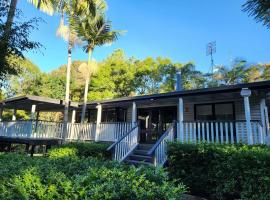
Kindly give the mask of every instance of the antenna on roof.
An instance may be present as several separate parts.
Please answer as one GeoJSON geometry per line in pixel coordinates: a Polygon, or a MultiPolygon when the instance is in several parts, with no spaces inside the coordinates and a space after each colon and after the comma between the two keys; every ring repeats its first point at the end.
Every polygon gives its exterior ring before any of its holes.
{"type": "Polygon", "coordinates": [[[217,53],[216,52],[216,41],[211,41],[213,42],[209,42],[206,47],[206,56],[209,56],[210,54],[210,60],[211,58],[210,62],[211,62],[210,68],[211,66],[212,81],[213,79],[214,67],[214,63],[213,54],[217,53]]]}

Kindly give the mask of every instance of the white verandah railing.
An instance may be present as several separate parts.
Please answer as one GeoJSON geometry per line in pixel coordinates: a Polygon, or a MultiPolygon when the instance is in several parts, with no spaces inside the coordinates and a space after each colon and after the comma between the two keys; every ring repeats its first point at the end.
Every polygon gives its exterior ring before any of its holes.
{"type": "Polygon", "coordinates": [[[136,124],[129,132],[124,135],[117,141],[110,146],[110,147],[106,150],[111,151],[112,149],[113,159],[118,161],[121,162],[135,149],[138,144],[138,125],[136,124]]]}
{"type": "MultiPolygon", "coordinates": [[[[116,141],[128,132],[134,127],[134,123],[124,122],[118,122],[114,123],[100,123],[98,126],[94,123],[67,123],[68,130],[66,138],[68,140],[82,140],[110,141],[114,142],[116,141]],[[96,130],[98,130],[98,134],[96,136],[96,130]]],[[[39,121],[30,120],[26,121],[14,121],[0,122],[0,136],[12,137],[31,138],[52,138],[61,139],[63,135],[63,123],[59,122],[39,121]]]]}
{"type": "Polygon", "coordinates": [[[0,136],[12,137],[33,138],[61,138],[62,136],[63,128],[63,124],[62,123],[43,121],[34,121],[30,120],[28,121],[12,121],[0,122],[0,136]]]}
{"type": "Polygon", "coordinates": [[[95,140],[96,124],[94,123],[68,123],[68,131],[67,138],[65,139],[72,140],[85,140],[83,141],[91,140],[95,140]]]}
{"type": "MultiPolygon", "coordinates": [[[[183,121],[183,127],[181,128],[179,122],[177,130],[178,130],[178,136],[181,142],[191,142],[193,143],[202,142],[229,143],[233,144],[234,143],[248,143],[247,130],[245,121],[189,121],[191,122],[183,121]]],[[[254,144],[264,144],[266,135],[263,130],[261,123],[258,121],[251,121],[252,136],[254,144]]]]}
{"type": "Polygon", "coordinates": [[[163,166],[167,160],[167,142],[170,141],[170,142],[174,141],[175,135],[175,123],[172,123],[171,125],[160,138],[155,144],[148,152],[149,157],[150,156],[153,156],[154,162],[154,166],[163,166]]]}
{"type": "Polygon", "coordinates": [[[98,124],[96,135],[96,140],[99,141],[110,141],[114,142],[118,140],[133,128],[136,124],[135,124],[131,122],[105,122],[98,124]]]}

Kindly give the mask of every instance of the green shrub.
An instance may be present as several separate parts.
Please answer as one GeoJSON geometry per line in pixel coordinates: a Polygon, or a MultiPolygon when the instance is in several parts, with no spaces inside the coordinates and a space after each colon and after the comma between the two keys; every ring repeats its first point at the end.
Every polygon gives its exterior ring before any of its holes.
{"type": "Polygon", "coordinates": [[[185,186],[168,180],[168,176],[166,172],[162,170],[157,170],[150,167],[140,167],[136,168],[132,166],[126,165],[111,161],[107,161],[91,157],[81,158],[77,156],[45,157],[30,157],[24,154],[8,153],[0,155],[0,199],[51,199],[144,199],[180,199],[182,194],[186,191],[185,186]]]}
{"type": "Polygon", "coordinates": [[[111,154],[107,149],[109,145],[108,143],[104,143],[86,142],[74,143],[76,142],[72,143],[68,143],[57,147],[55,147],[50,150],[49,151],[49,157],[54,158],[64,157],[69,156],[88,157],[94,157],[99,158],[110,159],[111,155],[111,154]]]}
{"type": "Polygon", "coordinates": [[[173,143],[169,143],[168,151],[169,157],[169,165],[168,167],[170,178],[180,178],[190,189],[191,193],[213,199],[233,199],[237,198],[246,199],[270,199],[270,148],[265,146],[230,145],[206,144],[201,144],[195,145],[175,142],[173,143]]]}

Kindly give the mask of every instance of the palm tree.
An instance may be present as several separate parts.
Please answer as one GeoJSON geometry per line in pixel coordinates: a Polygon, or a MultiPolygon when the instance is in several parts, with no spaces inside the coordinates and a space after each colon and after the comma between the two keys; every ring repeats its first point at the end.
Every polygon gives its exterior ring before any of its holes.
{"type": "Polygon", "coordinates": [[[111,22],[105,19],[105,15],[102,13],[98,14],[93,18],[91,17],[86,17],[83,19],[76,18],[75,22],[74,20],[72,24],[72,25],[77,27],[73,29],[77,31],[77,34],[80,38],[85,44],[84,48],[85,50],[88,54],[88,67],[89,69],[86,76],[86,82],[84,96],[84,101],[82,110],[81,123],[85,122],[84,121],[86,108],[88,89],[88,88],[90,77],[92,59],[92,55],[94,50],[96,46],[102,46],[106,44],[110,44],[118,39],[118,37],[121,32],[122,31],[112,30],[111,22]]]}
{"type": "Polygon", "coordinates": [[[234,60],[231,67],[222,66],[218,66],[216,67],[216,71],[214,75],[216,82],[217,80],[220,85],[231,85],[241,83],[246,77],[246,69],[247,67],[246,62],[245,60],[237,59],[235,60],[234,60]]]}
{"type": "Polygon", "coordinates": [[[70,93],[70,79],[72,59],[71,58],[72,54],[72,50],[77,40],[77,37],[74,31],[70,25],[70,22],[75,18],[82,18],[87,15],[92,16],[96,15],[97,9],[101,9],[106,4],[101,4],[101,0],[80,0],[82,1],[76,0],[27,0],[34,5],[39,9],[51,15],[55,12],[61,13],[60,25],[57,31],[57,35],[63,37],[63,39],[67,41],[68,45],[67,53],[68,53],[67,65],[66,80],[65,102],[64,117],[63,136],[61,137],[65,140],[67,133],[68,113],[69,109],[70,93]],[[68,25],[64,25],[65,18],[64,20],[65,15],[67,17],[68,25]]]}
{"type": "Polygon", "coordinates": [[[270,7],[270,1],[268,0],[247,0],[245,4],[243,6],[243,11],[248,13],[249,16],[253,16],[256,21],[257,22],[261,22],[268,28],[270,28],[270,11],[269,13],[270,7]]]}

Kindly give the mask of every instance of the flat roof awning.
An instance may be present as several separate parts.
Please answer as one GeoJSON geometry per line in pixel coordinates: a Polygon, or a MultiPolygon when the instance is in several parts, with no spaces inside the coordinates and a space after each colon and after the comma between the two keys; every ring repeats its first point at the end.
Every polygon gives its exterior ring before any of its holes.
{"type": "MultiPolygon", "coordinates": [[[[62,100],[45,97],[38,96],[26,95],[27,96],[22,96],[11,98],[1,101],[0,102],[0,107],[8,109],[13,109],[31,111],[31,109],[32,105],[36,105],[36,111],[45,111],[52,112],[63,111],[64,109],[64,101],[62,100]]],[[[70,105],[70,109],[75,109],[79,106],[77,102],[70,102],[69,107],[70,105]]]]}

